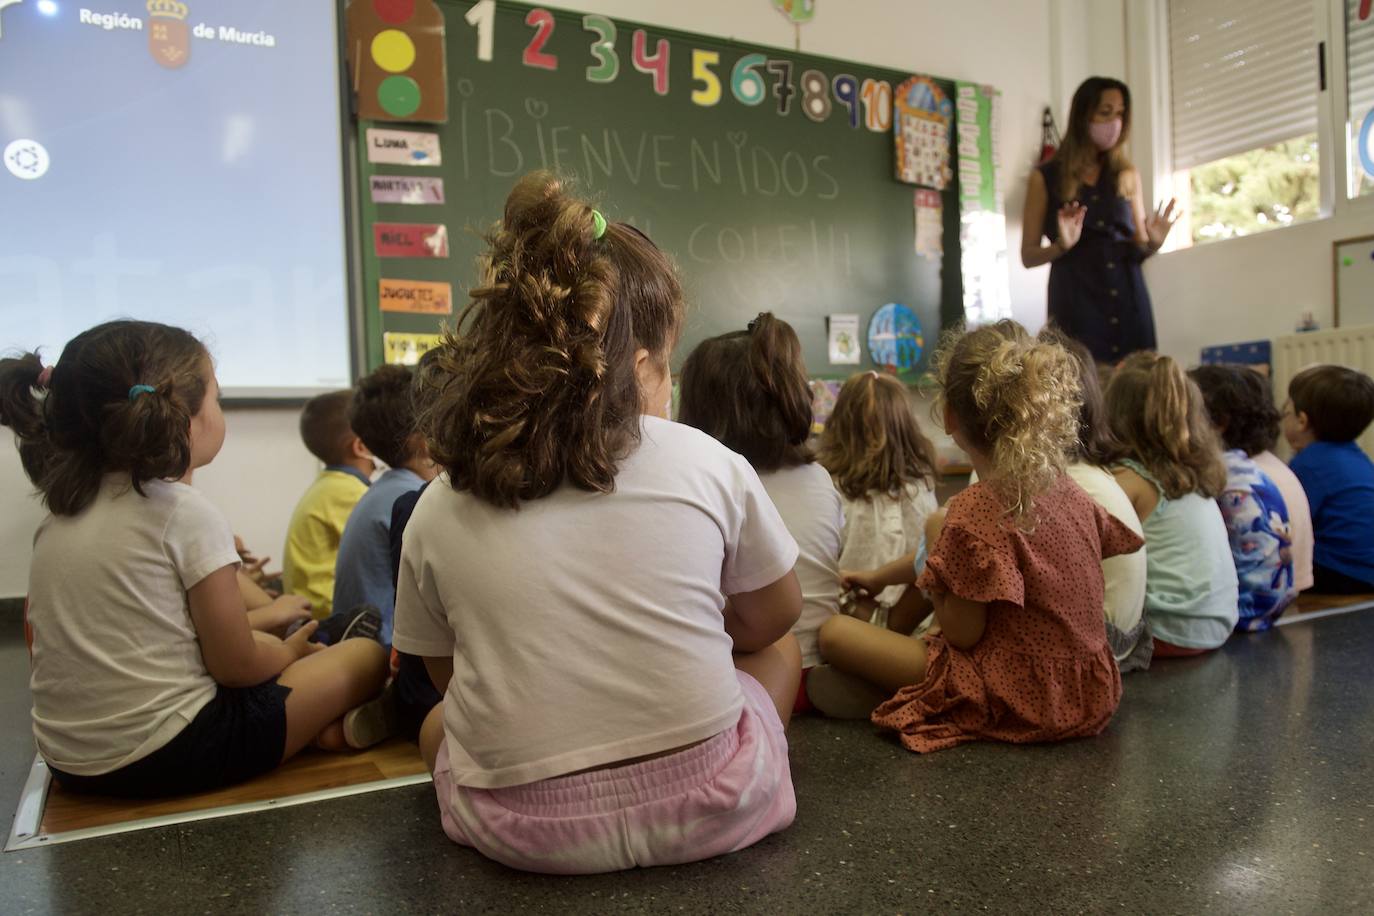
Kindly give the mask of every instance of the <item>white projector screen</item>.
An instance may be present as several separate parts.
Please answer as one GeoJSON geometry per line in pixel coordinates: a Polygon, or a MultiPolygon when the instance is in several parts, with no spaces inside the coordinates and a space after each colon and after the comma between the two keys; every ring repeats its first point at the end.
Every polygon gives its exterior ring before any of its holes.
{"type": "Polygon", "coordinates": [[[331,0],[0,0],[0,349],[41,349],[52,364],[69,338],[90,326],[119,316],[184,326],[206,342],[215,358],[221,387],[230,398],[296,398],[350,384],[351,350],[338,10],[331,0]]]}

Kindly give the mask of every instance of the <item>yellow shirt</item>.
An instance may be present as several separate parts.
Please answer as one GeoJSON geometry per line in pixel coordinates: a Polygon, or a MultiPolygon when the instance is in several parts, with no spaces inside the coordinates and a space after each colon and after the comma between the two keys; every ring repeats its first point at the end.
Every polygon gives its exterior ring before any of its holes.
{"type": "Polygon", "coordinates": [[[312,615],[320,620],[331,612],[336,560],[341,536],[349,516],[368,486],[362,473],[354,469],[331,466],[322,471],[297,504],[289,525],[283,557],[283,588],[286,593],[303,596],[312,601],[312,615]]]}

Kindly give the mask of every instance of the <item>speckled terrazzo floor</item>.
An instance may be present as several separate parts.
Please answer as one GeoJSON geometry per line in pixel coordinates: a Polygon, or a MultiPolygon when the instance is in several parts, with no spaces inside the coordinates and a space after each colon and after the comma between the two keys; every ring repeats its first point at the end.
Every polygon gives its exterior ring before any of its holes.
{"type": "MultiPolygon", "coordinates": [[[[967,746],[922,758],[908,754],[863,724],[801,719],[790,733],[800,815],[793,828],[743,853],[694,865],[591,878],[555,879],[515,873],[445,842],[427,785],[0,856],[0,913],[240,913],[769,912],[1118,912],[1369,913],[1374,906],[1374,612],[1356,612],[1240,638],[1212,658],[1157,663],[1156,671],[1128,676],[1122,710],[1103,737],[1051,747],[967,746]]],[[[24,653],[16,613],[0,614],[0,799],[7,829],[31,755],[24,653]]]]}

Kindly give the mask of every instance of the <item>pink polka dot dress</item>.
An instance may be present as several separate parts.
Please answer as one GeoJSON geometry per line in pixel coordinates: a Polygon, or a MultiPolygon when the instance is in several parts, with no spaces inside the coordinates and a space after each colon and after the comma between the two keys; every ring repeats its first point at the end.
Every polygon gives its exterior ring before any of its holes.
{"type": "Polygon", "coordinates": [[[946,521],[918,584],[927,591],[942,592],[988,605],[985,634],[969,651],[954,648],[940,635],[928,637],[927,674],[921,683],[904,688],[873,712],[873,723],[899,732],[903,744],[912,751],[929,752],[980,739],[1021,743],[1044,742],[1101,733],[1121,700],[1121,677],[1105,636],[1102,559],[1139,550],[1144,541],[1105,511],[1068,477],[1064,477],[1036,501],[1037,524],[1029,532],[1013,527],[988,484],[977,483],[950,500],[946,521]]]}

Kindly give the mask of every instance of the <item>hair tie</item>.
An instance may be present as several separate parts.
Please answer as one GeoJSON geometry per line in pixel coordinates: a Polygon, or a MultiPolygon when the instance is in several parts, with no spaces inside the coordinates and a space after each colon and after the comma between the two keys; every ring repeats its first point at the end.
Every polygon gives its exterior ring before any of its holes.
{"type": "Polygon", "coordinates": [[[44,366],[40,372],[36,381],[36,386],[45,390],[50,388],[51,380],[54,366],[44,366]]]}
{"type": "Polygon", "coordinates": [[[140,395],[146,393],[155,393],[156,389],[152,386],[144,384],[136,384],[130,387],[127,398],[131,401],[135,400],[140,395]]]}
{"type": "Polygon", "coordinates": [[[868,375],[875,379],[875,380],[879,378],[879,373],[875,370],[869,370],[868,375]]]}
{"type": "Polygon", "coordinates": [[[594,239],[600,240],[605,233],[607,228],[607,222],[603,215],[597,210],[591,210],[594,227],[594,239]]]}

